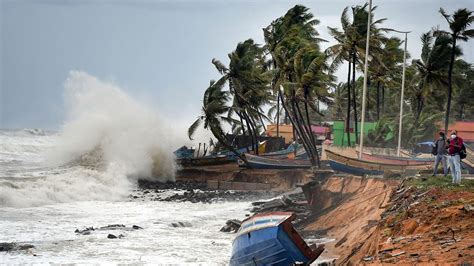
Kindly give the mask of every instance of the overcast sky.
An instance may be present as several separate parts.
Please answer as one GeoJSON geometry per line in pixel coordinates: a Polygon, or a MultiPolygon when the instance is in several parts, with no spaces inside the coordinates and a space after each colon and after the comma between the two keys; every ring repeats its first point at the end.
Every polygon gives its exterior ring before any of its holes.
{"type": "MultiPolygon", "coordinates": [[[[110,80],[124,88],[127,93],[137,100],[150,106],[168,118],[173,117],[180,123],[191,123],[199,113],[203,91],[212,79],[217,79],[219,75],[211,63],[211,58],[217,58],[227,63],[227,54],[235,48],[237,43],[252,38],[259,43],[263,43],[262,29],[296,4],[304,4],[322,23],[316,28],[331,45],[333,41],[327,33],[327,26],[340,26],[339,19],[344,6],[364,4],[364,1],[318,0],[308,1],[211,1],[93,0],[0,0],[0,128],[31,128],[58,129],[64,119],[63,84],[70,70],[82,70],[101,79],[110,80]]],[[[432,0],[375,0],[373,4],[378,6],[376,18],[388,17],[384,26],[402,30],[412,30],[408,42],[408,51],[417,59],[421,51],[419,36],[437,24],[447,29],[445,21],[437,11],[443,6],[450,14],[457,8],[466,7],[474,11],[474,0],[432,0]]],[[[464,59],[469,62],[474,62],[474,39],[469,44],[463,45],[464,59]]]]}

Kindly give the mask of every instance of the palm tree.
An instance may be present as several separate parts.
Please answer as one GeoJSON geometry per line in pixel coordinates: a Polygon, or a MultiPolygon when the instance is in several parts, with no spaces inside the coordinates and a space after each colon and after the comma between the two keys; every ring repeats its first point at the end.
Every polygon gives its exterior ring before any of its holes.
{"type": "Polygon", "coordinates": [[[421,59],[414,59],[412,63],[416,71],[419,81],[417,86],[415,87],[416,107],[414,114],[415,120],[417,122],[423,110],[425,104],[425,100],[429,95],[433,96],[440,91],[440,88],[447,86],[447,67],[449,63],[450,53],[451,48],[450,45],[450,39],[444,35],[439,35],[436,39],[430,31],[421,35],[422,45],[422,50],[421,59]]]}
{"type": "Polygon", "coordinates": [[[266,118],[261,107],[268,103],[271,96],[268,89],[269,79],[264,66],[263,49],[258,46],[251,38],[237,45],[236,49],[228,55],[230,60],[229,67],[227,67],[215,58],[211,61],[222,75],[220,82],[224,83],[228,82],[233,99],[232,107],[229,111],[228,116],[232,117],[234,113],[240,118],[242,131],[245,131],[243,123],[244,120],[255,151],[258,155],[258,150],[259,120],[263,128],[264,124],[263,118],[266,118]]]}
{"type": "Polygon", "coordinates": [[[372,82],[376,84],[376,97],[375,101],[376,109],[376,119],[379,120],[381,116],[381,102],[383,105],[384,99],[380,97],[386,93],[381,93],[381,90],[384,90],[385,87],[395,85],[395,80],[400,73],[400,65],[403,60],[403,51],[401,48],[402,41],[396,37],[392,37],[387,39],[383,43],[383,53],[379,54],[371,58],[369,65],[369,72],[372,74],[371,77],[372,82]]]}
{"type": "Polygon", "coordinates": [[[455,97],[455,105],[458,106],[458,120],[465,120],[473,119],[471,112],[472,112],[474,106],[472,106],[471,102],[474,97],[474,65],[458,59],[454,65],[454,74],[453,81],[455,90],[452,92],[458,97],[455,97]]]}
{"type": "Polygon", "coordinates": [[[304,89],[298,83],[298,79],[302,77],[307,69],[297,74],[297,69],[301,67],[307,68],[314,58],[309,58],[301,54],[309,50],[319,51],[319,42],[318,33],[314,27],[319,23],[308,10],[308,8],[298,5],[292,8],[283,16],[272,22],[269,26],[264,29],[264,33],[266,42],[266,51],[271,55],[273,72],[272,89],[277,96],[293,126],[295,132],[301,141],[309,156],[313,165],[319,165],[319,160],[310,127],[309,115],[304,116],[299,104],[305,103],[306,108],[313,103],[309,98],[309,87],[305,94],[304,89]],[[297,92],[299,88],[303,89],[302,98],[297,92]],[[301,60],[306,60],[303,64],[301,60]],[[283,87],[283,92],[279,89],[283,87]]]}
{"type": "MultiPolygon", "coordinates": [[[[368,3],[362,6],[355,6],[351,8],[352,14],[352,22],[350,21],[348,13],[349,7],[344,8],[341,18],[342,32],[336,28],[328,27],[330,34],[338,43],[328,48],[327,52],[334,59],[332,67],[335,70],[344,60],[348,61],[348,101],[352,101],[356,139],[356,144],[358,140],[357,117],[357,99],[355,84],[356,66],[361,64],[361,60],[365,54],[365,49],[367,29],[367,20],[369,13],[367,10],[368,3]],[[350,79],[352,73],[352,84],[350,84],[350,79]],[[352,90],[352,98],[351,95],[351,88],[352,90]]],[[[378,28],[379,24],[383,23],[387,19],[374,20],[372,17],[371,27],[370,49],[371,55],[383,53],[382,44],[385,39],[382,33],[391,29],[378,28]]],[[[346,127],[348,128],[350,124],[350,104],[348,104],[348,108],[346,120],[346,127]]],[[[371,16],[372,16],[377,7],[373,6],[371,16]]],[[[350,144],[350,136],[348,131],[348,138],[350,144]]]]}
{"type": "Polygon", "coordinates": [[[231,151],[247,164],[246,158],[236,150],[233,146],[228,143],[221,122],[236,123],[238,122],[228,117],[227,114],[230,108],[227,104],[230,98],[229,92],[223,90],[224,82],[216,82],[212,80],[209,86],[204,93],[202,111],[201,109],[201,114],[189,128],[188,131],[188,136],[191,140],[195,132],[200,125],[203,124],[204,128],[210,130],[216,139],[226,148],[231,151]]]}
{"type": "Polygon", "coordinates": [[[435,32],[440,35],[447,35],[451,37],[451,55],[448,72],[448,93],[446,109],[445,118],[445,132],[447,132],[449,123],[449,119],[451,103],[452,91],[452,80],[453,68],[455,60],[456,50],[456,45],[457,41],[468,41],[468,39],[474,37],[474,29],[469,29],[470,25],[474,22],[474,17],[473,12],[465,8],[459,9],[451,15],[447,14],[442,7],[439,11],[449,24],[450,32],[438,30],[435,32]]]}

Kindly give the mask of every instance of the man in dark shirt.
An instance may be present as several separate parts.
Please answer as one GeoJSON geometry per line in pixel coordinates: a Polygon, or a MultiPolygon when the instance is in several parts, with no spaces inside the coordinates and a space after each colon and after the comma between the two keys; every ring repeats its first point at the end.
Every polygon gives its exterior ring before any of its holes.
{"type": "Polygon", "coordinates": [[[450,166],[452,177],[452,182],[455,184],[460,184],[461,180],[461,173],[460,154],[463,144],[463,140],[458,135],[457,137],[457,132],[458,131],[454,130],[451,133],[451,137],[448,143],[447,150],[448,155],[448,159],[450,166]]]}
{"type": "Polygon", "coordinates": [[[434,168],[433,172],[433,176],[436,176],[438,171],[438,167],[440,162],[442,163],[444,174],[444,176],[447,176],[448,170],[446,160],[446,138],[444,132],[439,132],[439,139],[437,139],[433,144],[435,148],[436,146],[436,154],[434,168]]]}

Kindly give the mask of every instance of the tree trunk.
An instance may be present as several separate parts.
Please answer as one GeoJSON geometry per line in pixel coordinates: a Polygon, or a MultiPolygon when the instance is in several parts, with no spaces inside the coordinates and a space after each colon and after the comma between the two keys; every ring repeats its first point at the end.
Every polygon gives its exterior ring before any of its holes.
{"type": "Polygon", "coordinates": [[[313,142],[311,137],[312,133],[311,128],[309,124],[305,125],[305,120],[303,116],[299,105],[297,100],[295,99],[294,101],[297,112],[298,120],[301,121],[302,125],[300,125],[301,129],[299,129],[303,132],[304,136],[304,141],[306,141],[308,146],[310,150],[306,152],[311,154],[312,159],[316,164],[313,165],[316,166],[317,163],[315,151],[315,143],[313,142]]]}
{"type": "Polygon", "coordinates": [[[464,104],[460,104],[459,116],[459,120],[463,120],[463,114],[464,104]]]}
{"type": "Polygon", "coordinates": [[[311,139],[313,143],[315,151],[316,159],[317,164],[318,168],[321,168],[319,155],[317,149],[316,142],[314,138],[314,134],[312,133],[311,126],[308,109],[307,102],[307,98],[305,95],[305,100],[306,100],[304,105],[305,109],[306,115],[307,124],[309,125],[309,130],[311,135],[311,139]]]}
{"type": "Polygon", "coordinates": [[[252,128],[254,135],[255,147],[256,155],[259,155],[259,144],[258,137],[259,133],[257,128],[256,123],[253,117],[247,114],[248,115],[250,120],[250,124],[252,128]]]}
{"type": "Polygon", "coordinates": [[[201,144],[200,142],[198,148],[197,152],[197,156],[195,157],[199,157],[199,156],[201,145],[201,144]]]}
{"type": "Polygon", "coordinates": [[[250,136],[252,151],[253,149],[255,154],[255,147],[253,135],[252,129],[249,122],[247,115],[244,110],[242,113],[242,114],[244,117],[245,122],[246,122],[247,128],[249,135],[248,133],[249,138],[250,136]]]}
{"type": "Polygon", "coordinates": [[[356,145],[358,142],[358,127],[357,123],[358,119],[357,113],[356,88],[355,84],[356,64],[356,54],[355,49],[353,50],[352,59],[353,63],[351,64],[353,65],[352,72],[352,79],[353,99],[353,109],[354,121],[355,141],[356,145]]]}
{"type": "Polygon", "coordinates": [[[385,110],[385,89],[384,85],[381,86],[382,94],[382,101],[381,99],[382,105],[382,115],[384,114],[385,110]]]}
{"type": "Polygon", "coordinates": [[[376,97],[377,97],[376,101],[376,105],[377,121],[381,120],[380,119],[380,81],[378,81],[377,84],[377,90],[376,97]]]}
{"type": "Polygon", "coordinates": [[[279,123],[280,113],[280,109],[279,105],[280,99],[279,94],[280,96],[280,90],[278,90],[277,99],[277,114],[276,131],[277,137],[279,137],[279,123]]]}
{"type": "Polygon", "coordinates": [[[446,109],[445,120],[445,126],[444,130],[445,134],[447,134],[449,123],[449,119],[451,103],[452,91],[452,74],[455,57],[456,42],[456,38],[453,33],[452,50],[451,55],[451,59],[448,72],[448,96],[446,109]]]}
{"type": "Polygon", "coordinates": [[[317,165],[311,144],[311,143],[308,138],[307,133],[303,126],[301,125],[300,121],[301,121],[298,116],[298,112],[301,116],[301,111],[297,107],[296,98],[295,100],[293,96],[292,102],[292,106],[294,115],[298,130],[299,130],[301,139],[305,147],[305,149],[310,157],[312,166],[316,166],[317,165]]]}
{"type": "Polygon", "coordinates": [[[350,83],[351,69],[351,62],[352,61],[348,60],[348,68],[347,87],[347,105],[346,124],[347,138],[348,142],[348,146],[352,145],[351,144],[350,137],[350,116],[351,98],[351,87],[350,83]]]}
{"type": "MultiPolygon", "coordinates": [[[[296,127],[297,124],[296,123],[290,115],[287,114],[289,114],[288,109],[285,103],[282,95],[280,94],[281,103],[283,108],[288,116],[287,116],[291,122],[292,126],[293,124],[293,129],[298,132],[299,135],[301,135],[301,132],[299,132],[299,128],[296,127]]],[[[305,145],[307,144],[303,142],[304,149],[308,151],[310,149],[305,145]]]]}
{"type": "Polygon", "coordinates": [[[237,150],[226,142],[225,137],[224,138],[221,134],[221,130],[219,130],[215,128],[212,126],[210,126],[211,131],[214,136],[223,146],[235,154],[238,158],[242,160],[249,169],[250,167],[248,164],[248,162],[244,156],[238,152],[237,151],[237,150]]]}
{"type": "MultiPolygon", "coordinates": [[[[236,112],[240,119],[241,126],[242,130],[242,135],[245,136],[246,136],[246,133],[243,121],[242,114],[240,112],[236,112]]],[[[250,151],[248,145],[245,142],[246,149],[249,154],[250,151]]],[[[250,137],[250,133],[249,131],[249,135],[250,137]]]]}
{"type": "Polygon", "coordinates": [[[264,132],[268,131],[266,129],[266,127],[262,118],[261,114],[259,112],[259,118],[263,128],[264,132]]]}

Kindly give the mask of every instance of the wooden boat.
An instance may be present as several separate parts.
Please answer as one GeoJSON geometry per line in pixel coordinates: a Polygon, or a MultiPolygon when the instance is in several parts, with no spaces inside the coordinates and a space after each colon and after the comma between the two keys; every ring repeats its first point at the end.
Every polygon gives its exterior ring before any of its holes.
{"type": "Polygon", "coordinates": [[[211,156],[192,158],[180,158],[176,160],[179,165],[184,166],[200,166],[215,165],[224,164],[232,162],[235,162],[235,158],[230,157],[225,155],[218,155],[216,156],[211,156]]]}
{"type": "Polygon", "coordinates": [[[427,158],[405,157],[401,157],[386,155],[363,153],[363,159],[369,161],[385,163],[393,164],[408,165],[418,165],[422,164],[431,165],[434,163],[434,158],[427,158]]]}
{"type": "MultiPolygon", "coordinates": [[[[247,160],[249,167],[255,169],[288,169],[305,168],[309,168],[312,166],[309,160],[302,159],[300,160],[281,159],[268,157],[257,156],[246,153],[245,156],[247,160]]],[[[240,166],[243,166],[242,163],[239,163],[240,166]]]]}
{"type": "Polygon", "coordinates": [[[422,162],[414,164],[406,165],[408,164],[392,163],[375,161],[363,160],[358,159],[340,155],[329,150],[326,150],[326,154],[330,165],[333,170],[337,171],[344,172],[355,175],[381,175],[385,171],[400,172],[404,172],[408,170],[428,170],[432,169],[432,164],[426,164],[426,162],[422,162]]]}
{"type": "Polygon", "coordinates": [[[229,264],[232,266],[237,265],[294,265],[298,262],[304,265],[308,265],[318,258],[325,248],[321,246],[313,250],[306,243],[294,229],[291,222],[295,219],[295,215],[290,212],[270,212],[258,214],[244,220],[233,242],[232,253],[229,264]]]}

